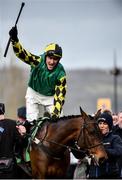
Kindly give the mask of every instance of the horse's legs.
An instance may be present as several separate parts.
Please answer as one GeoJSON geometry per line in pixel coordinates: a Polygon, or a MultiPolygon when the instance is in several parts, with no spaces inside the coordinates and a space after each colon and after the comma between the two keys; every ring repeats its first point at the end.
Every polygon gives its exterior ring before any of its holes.
{"type": "Polygon", "coordinates": [[[44,166],[46,166],[44,164],[40,166],[43,166],[35,169],[36,168],[33,169],[32,167],[32,177],[36,179],[45,179],[45,174],[46,170],[44,166]]]}

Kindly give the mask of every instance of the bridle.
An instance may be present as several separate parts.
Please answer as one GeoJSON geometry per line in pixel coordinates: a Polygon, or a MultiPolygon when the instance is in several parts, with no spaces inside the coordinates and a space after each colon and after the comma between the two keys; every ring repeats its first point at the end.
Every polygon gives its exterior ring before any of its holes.
{"type": "MultiPolygon", "coordinates": [[[[96,128],[94,128],[95,133],[98,134],[97,130],[98,128],[98,126],[96,122],[87,122],[85,120],[81,128],[80,133],[76,142],[76,143],[79,147],[79,141],[82,135],[83,138],[82,138],[84,142],[85,145],[86,143],[85,144],[86,141],[85,136],[84,133],[85,128],[89,133],[88,124],[95,124],[96,126],[96,128]]],[[[91,145],[90,147],[84,148],[87,150],[94,148],[98,146],[103,145],[103,142],[101,142],[95,145],[91,145]]],[[[99,136],[101,139],[100,135],[99,136]]]]}

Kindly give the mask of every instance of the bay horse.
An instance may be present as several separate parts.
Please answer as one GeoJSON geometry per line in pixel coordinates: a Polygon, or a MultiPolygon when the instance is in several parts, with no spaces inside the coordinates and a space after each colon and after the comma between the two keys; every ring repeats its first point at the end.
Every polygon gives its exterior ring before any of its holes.
{"type": "Polygon", "coordinates": [[[88,115],[81,109],[81,115],[75,115],[64,117],[59,118],[56,122],[52,122],[44,123],[43,127],[38,129],[37,133],[34,140],[31,144],[31,148],[30,155],[32,171],[32,177],[36,179],[45,179],[49,178],[54,179],[58,179],[65,178],[66,173],[68,168],[70,164],[70,152],[71,146],[73,143],[77,143],[77,146],[81,148],[82,150],[86,150],[90,153],[88,154],[93,154],[98,162],[102,159],[102,160],[107,158],[107,155],[105,151],[104,147],[100,138],[99,132],[100,132],[96,122],[96,118],[97,118],[100,112],[98,111],[94,117],[94,118],[88,115]]]}

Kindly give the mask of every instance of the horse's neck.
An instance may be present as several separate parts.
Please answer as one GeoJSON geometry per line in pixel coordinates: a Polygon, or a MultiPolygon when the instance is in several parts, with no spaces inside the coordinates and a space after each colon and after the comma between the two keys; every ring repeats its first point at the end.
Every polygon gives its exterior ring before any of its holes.
{"type": "Polygon", "coordinates": [[[68,142],[76,139],[79,135],[81,127],[81,119],[75,118],[77,119],[65,120],[57,123],[57,125],[55,124],[54,126],[52,123],[52,128],[51,126],[53,134],[52,133],[52,136],[50,132],[50,137],[48,137],[52,139],[52,138],[56,141],[62,143],[68,143],[68,142]]]}

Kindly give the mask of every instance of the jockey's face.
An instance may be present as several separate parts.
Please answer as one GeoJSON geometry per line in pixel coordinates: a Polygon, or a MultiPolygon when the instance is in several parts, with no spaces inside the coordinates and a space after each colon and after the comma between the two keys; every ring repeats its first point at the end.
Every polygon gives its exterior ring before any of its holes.
{"type": "Polygon", "coordinates": [[[46,63],[48,70],[53,70],[55,67],[59,62],[59,58],[58,58],[54,56],[46,56],[46,63]]]}

